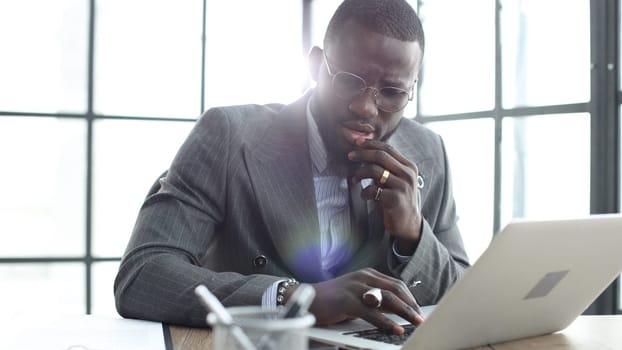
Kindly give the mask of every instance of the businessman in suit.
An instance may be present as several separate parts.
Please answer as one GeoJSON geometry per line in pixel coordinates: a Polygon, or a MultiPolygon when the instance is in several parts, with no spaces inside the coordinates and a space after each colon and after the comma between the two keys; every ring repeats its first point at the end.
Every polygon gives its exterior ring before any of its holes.
{"type": "Polygon", "coordinates": [[[142,207],[115,282],[116,306],[122,316],[198,326],[204,325],[205,314],[192,290],[203,283],[227,306],[252,304],[269,307],[285,303],[297,286],[298,281],[312,284],[318,293],[310,309],[319,324],[328,324],[359,317],[385,329],[400,333],[404,330],[382,314],[391,311],[416,324],[422,322],[418,305],[435,304],[469,266],[458,228],[447,157],[441,138],[423,126],[402,116],[406,104],[411,101],[424,51],[423,29],[415,11],[403,0],[345,0],[330,20],[322,49],[314,46],[309,55],[311,75],[318,85],[293,104],[249,105],[209,109],[200,119],[177,154],[168,171],[153,186],[142,207]],[[376,290],[381,298],[366,297],[369,290],[376,290]]]}

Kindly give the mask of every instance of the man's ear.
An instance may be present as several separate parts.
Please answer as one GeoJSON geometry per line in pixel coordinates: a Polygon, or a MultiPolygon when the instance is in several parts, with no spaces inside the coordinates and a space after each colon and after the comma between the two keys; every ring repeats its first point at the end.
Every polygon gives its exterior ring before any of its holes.
{"type": "Polygon", "coordinates": [[[323,60],[323,50],[316,46],[313,46],[309,52],[308,56],[308,60],[310,75],[312,79],[317,83],[319,75],[320,70],[323,60]]]}

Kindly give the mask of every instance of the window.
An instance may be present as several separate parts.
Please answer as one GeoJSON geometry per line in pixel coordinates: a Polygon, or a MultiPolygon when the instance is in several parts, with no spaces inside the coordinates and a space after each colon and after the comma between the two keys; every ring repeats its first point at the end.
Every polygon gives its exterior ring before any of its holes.
{"type": "MultiPolygon", "coordinates": [[[[610,189],[620,187],[619,132],[610,132],[619,129],[620,104],[622,97],[619,68],[611,62],[621,64],[620,1],[568,1],[506,0],[471,2],[436,0],[419,2],[419,11],[426,33],[426,49],[418,93],[417,120],[428,125],[445,139],[454,171],[455,192],[459,216],[471,215],[477,224],[460,222],[469,256],[473,262],[481,250],[474,249],[491,234],[485,230],[485,214],[465,211],[463,194],[472,191],[473,181],[462,183],[474,171],[486,170],[490,155],[481,149],[469,167],[462,164],[467,154],[481,147],[482,128],[467,127],[466,121],[487,120],[494,124],[494,134],[487,133],[494,153],[494,199],[492,208],[493,232],[497,232],[509,221],[515,218],[554,218],[613,212],[619,212],[620,194],[610,189]]],[[[588,313],[622,313],[622,288],[615,283],[588,309],[588,313]]],[[[469,194],[465,201],[487,211],[492,209],[484,204],[485,199],[469,194]]],[[[481,190],[485,196],[491,191],[489,187],[481,190]]],[[[478,186],[493,186],[479,181],[478,186]]],[[[480,175],[481,180],[492,176],[480,175]]]]}
{"type": "Polygon", "coordinates": [[[86,207],[86,122],[79,119],[2,116],[0,120],[0,163],[3,169],[0,173],[0,183],[4,184],[0,201],[0,238],[3,242],[0,246],[0,256],[13,258],[20,257],[68,256],[77,257],[85,254],[84,215],[86,207]]]}
{"type": "Polygon", "coordinates": [[[173,5],[170,1],[160,0],[107,0],[96,2],[95,20],[94,107],[96,113],[106,115],[174,117],[195,118],[200,112],[201,91],[202,23],[202,1],[182,1],[173,5]]]}
{"type": "Polygon", "coordinates": [[[0,208],[0,280],[11,280],[13,287],[0,292],[0,307],[8,316],[35,311],[116,315],[112,290],[113,281],[140,206],[151,184],[165,171],[200,114],[210,106],[256,102],[290,102],[301,94],[306,76],[302,48],[302,2],[283,0],[188,1],[177,3],[160,0],[93,0],[94,9],[84,0],[1,0],[0,5],[0,97],[0,180],[4,185],[0,208]],[[9,302],[31,296],[29,304],[9,302]],[[47,290],[44,297],[33,295],[39,290],[47,290]]]}
{"type": "MultiPolygon", "coordinates": [[[[138,209],[150,185],[166,169],[199,115],[209,107],[241,103],[290,102],[301,94],[307,81],[305,45],[321,45],[325,27],[339,2],[328,0],[206,0],[175,3],[161,0],[57,0],[1,0],[0,5],[0,141],[1,182],[5,185],[0,203],[0,280],[10,279],[16,288],[0,291],[1,300],[12,300],[38,288],[49,292],[32,306],[4,302],[0,308],[11,316],[29,309],[80,313],[115,314],[111,285],[138,209]]],[[[457,0],[411,1],[422,18],[427,45],[415,100],[404,113],[442,135],[451,164],[460,225],[470,259],[475,262],[497,230],[514,218],[544,218],[619,211],[620,183],[619,135],[618,131],[622,84],[619,79],[620,49],[620,1],[576,0],[487,0],[472,2],[457,0]]],[[[598,312],[622,312],[622,288],[614,287],[606,298],[598,312]]]]}
{"type": "Polygon", "coordinates": [[[0,58],[0,110],[4,111],[68,113],[85,113],[87,106],[87,71],[89,10],[87,6],[88,2],[81,0],[60,0],[56,1],[36,0],[2,0],[0,4],[0,43],[3,53],[0,58]]]}
{"type": "Polygon", "coordinates": [[[253,1],[249,0],[232,0],[222,1],[207,1],[206,17],[206,38],[207,46],[205,62],[206,70],[205,103],[209,106],[256,103],[292,102],[300,96],[306,76],[306,61],[302,46],[302,1],[270,0],[253,1]]]}
{"type": "Polygon", "coordinates": [[[92,215],[93,255],[100,257],[117,257],[124,252],[138,212],[150,187],[169,166],[193,125],[192,123],[172,121],[146,122],[142,120],[118,120],[102,119],[94,121],[93,158],[93,200],[92,215]]]}
{"type": "Polygon", "coordinates": [[[548,0],[544,2],[535,0],[510,1],[506,0],[502,2],[501,27],[503,78],[503,94],[502,99],[504,108],[512,108],[522,106],[541,106],[588,102],[590,98],[590,82],[589,1],[585,0],[570,3],[563,0],[548,0]],[[563,7],[563,14],[559,11],[563,7]]]}
{"type": "Polygon", "coordinates": [[[501,221],[503,225],[515,218],[543,219],[581,217],[589,215],[590,211],[590,119],[588,113],[578,114],[557,114],[507,118],[503,120],[502,152],[503,166],[501,180],[502,184],[501,221]]]}
{"type": "Polygon", "coordinates": [[[495,11],[494,0],[474,1],[448,0],[434,1],[424,1],[419,11],[426,37],[426,44],[423,64],[420,76],[419,103],[418,115],[427,116],[493,110],[495,98],[495,35],[494,27],[495,11]]]}
{"type": "Polygon", "coordinates": [[[492,235],[514,218],[546,218],[589,214],[590,187],[590,116],[586,113],[589,96],[589,4],[588,0],[573,2],[551,1],[545,4],[535,1],[502,1],[498,10],[494,0],[471,3],[451,0],[423,1],[419,11],[426,34],[426,49],[419,91],[419,107],[417,119],[439,133],[448,145],[457,145],[448,149],[451,164],[455,169],[453,178],[461,227],[470,258],[474,262],[485,248],[492,235]],[[559,18],[553,27],[546,19],[559,18]],[[574,201],[567,201],[571,188],[574,201]],[[564,14],[558,12],[563,6],[564,14]]]}
{"type": "Polygon", "coordinates": [[[453,186],[459,220],[458,225],[462,234],[467,255],[471,261],[476,260],[487,247],[492,237],[493,229],[494,177],[494,120],[488,119],[459,120],[452,122],[431,122],[427,124],[431,129],[443,136],[449,159],[453,186]]]}

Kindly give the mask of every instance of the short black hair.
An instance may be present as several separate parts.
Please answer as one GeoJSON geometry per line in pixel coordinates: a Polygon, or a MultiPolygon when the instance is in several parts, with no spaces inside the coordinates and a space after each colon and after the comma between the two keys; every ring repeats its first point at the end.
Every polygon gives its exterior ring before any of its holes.
{"type": "Polygon", "coordinates": [[[353,20],[357,23],[374,32],[403,41],[415,42],[419,42],[422,52],[424,48],[424,34],[421,22],[411,5],[405,0],[344,0],[333,15],[328,25],[324,39],[324,48],[336,36],[342,28],[349,20],[353,20]]]}

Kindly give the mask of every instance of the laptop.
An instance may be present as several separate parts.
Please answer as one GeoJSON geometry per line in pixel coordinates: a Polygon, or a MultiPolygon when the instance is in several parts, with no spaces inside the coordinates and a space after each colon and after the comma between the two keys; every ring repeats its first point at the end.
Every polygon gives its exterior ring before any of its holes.
{"type": "MultiPolygon", "coordinates": [[[[509,224],[494,238],[488,248],[466,273],[445,295],[435,307],[424,307],[425,322],[417,327],[411,326],[408,330],[412,334],[403,338],[403,344],[387,343],[401,337],[383,334],[362,319],[326,327],[314,327],[308,332],[311,339],[349,349],[404,349],[409,350],[462,349],[552,333],[565,328],[590,305],[622,271],[622,214],[604,214],[579,219],[540,221],[516,221],[509,224]],[[380,337],[382,341],[370,339],[380,337]]],[[[402,324],[408,323],[393,314],[389,316],[402,324]]]]}

